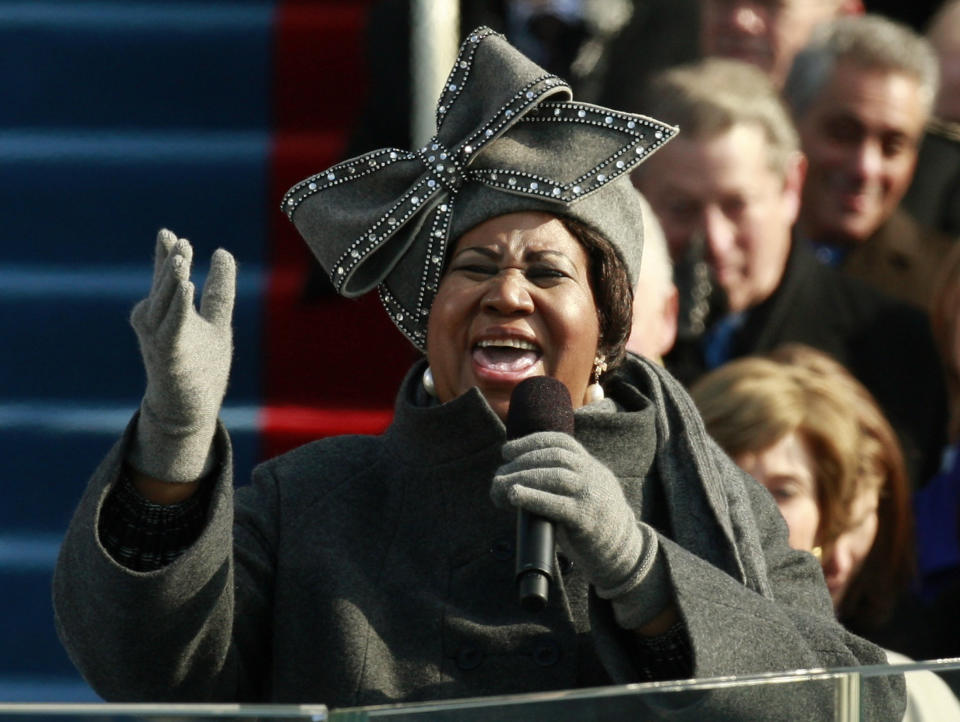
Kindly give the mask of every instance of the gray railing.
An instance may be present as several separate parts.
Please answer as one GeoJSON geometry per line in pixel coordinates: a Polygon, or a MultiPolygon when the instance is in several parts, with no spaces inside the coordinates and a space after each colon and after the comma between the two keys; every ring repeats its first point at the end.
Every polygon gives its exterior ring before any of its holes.
{"type": "Polygon", "coordinates": [[[563,722],[570,720],[654,720],[703,719],[704,701],[723,697],[722,708],[736,711],[738,695],[750,696],[752,708],[757,709],[757,700],[769,701],[769,719],[791,718],[791,711],[781,705],[795,696],[796,685],[817,685],[822,699],[833,698],[833,720],[840,722],[859,722],[869,694],[869,680],[892,675],[933,673],[950,682],[960,681],[960,658],[915,663],[838,669],[801,670],[796,672],[630,685],[420,703],[351,708],[329,709],[323,705],[151,704],[120,704],[0,703],[0,722],[19,720],[34,722],[38,719],[61,722],[98,720],[168,722],[189,719],[237,719],[306,720],[310,722],[360,722],[377,719],[435,722],[442,720],[511,720],[563,722]]]}

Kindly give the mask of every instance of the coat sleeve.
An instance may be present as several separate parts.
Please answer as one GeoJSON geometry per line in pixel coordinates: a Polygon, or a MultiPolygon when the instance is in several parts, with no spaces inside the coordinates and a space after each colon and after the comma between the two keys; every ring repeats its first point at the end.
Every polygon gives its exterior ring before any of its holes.
{"type": "MultiPolygon", "coordinates": [[[[63,540],[53,579],[53,599],[57,631],[71,659],[98,694],[108,701],[246,701],[259,697],[259,681],[268,677],[268,670],[250,667],[248,660],[268,665],[269,581],[271,574],[269,512],[265,512],[258,533],[240,533],[234,553],[232,466],[229,436],[221,426],[214,441],[219,461],[205,529],[195,543],[175,561],[153,572],[134,572],[118,564],[101,545],[96,527],[103,502],[120,476],[125,453],[134,432],[132,423],[92,476],[63,540]],[[243,627],[234,629],[234,619],[243,619],[243,627]]],[[[265,509],[272,509],[268,499],[263,499],[265,509]]]]}

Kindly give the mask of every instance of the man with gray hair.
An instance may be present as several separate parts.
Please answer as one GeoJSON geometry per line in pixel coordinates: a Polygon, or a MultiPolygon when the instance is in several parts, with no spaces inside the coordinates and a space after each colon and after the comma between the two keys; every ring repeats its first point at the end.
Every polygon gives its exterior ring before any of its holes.
{"type": "Polygon", "coordinates": [[[945,428],[945,396],[937,354],[924,313],[817,262],[809,245],[792,240],[791,230],[798,214],[805,167],[797,134],[777,90],[759,69],[739,61],[714,58],[662,72],[651,83],[645,105],[655,116],[682,128],[679,135],[635,172],[634,181],[656,212],[675,263],[686,256],[692,242],[702,241],[705,262],[726,303],[712,305],[700,337],[681,336],[665,359],[666,367],[685,384],[732,358],[769,351],[786,342],[802,342],[828,353],[845,365],[875,395],[902,440],[913,479],[925,479],[938,464],[945,428]]]}
{"type": "Polygon", "coordinates": [[[799,236],[815,244],[819,259],[917,306],[927,308],[932,279],[952,241],[946,237],[922,227],[898,207],[912,179],[920,140],[934,104],[938,86],[938,63],[928,42],[908,27],[874,14],[840,19],[820,28],[794,61],[784,91],[792,110],[809,165],[798,223],[799,236]]]}

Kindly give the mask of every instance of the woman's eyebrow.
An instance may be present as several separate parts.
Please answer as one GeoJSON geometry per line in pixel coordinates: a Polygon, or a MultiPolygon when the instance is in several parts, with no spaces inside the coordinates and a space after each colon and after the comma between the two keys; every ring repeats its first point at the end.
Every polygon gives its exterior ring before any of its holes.
{"type": "Polygon", "coordinates": [[[549,249],[543,250],[533,250],[526,253],[524,259],[527,263],[550,260],[555,262],[559,261],[571,267],[576,267],[576,264],[570,256],[561,251],[549,249]]]}
{"type": "Polygon", "coordinates": [[[470,246],[455,252],[451,260],[469,252],[474,252],[491,259],[492,260],[499,260],[502,254],[498,251],[492,248],[483,246],[470,246]]]}
{"type": "MultiPolygon", "coordinates": [[[[542,261],[548,259],[560,260],[573,265],[572,259],[566,254],[561,251],[549,249],[543,250],[533,250],[527,251],[524,255],[524,262],[528,263],[542,261]]],[[[488,246],[471,246],[459,250],[451,257],[451,261],[465,254],[472,252],[490,259],[494,261],[500,261],[504,255],[502,251],[488,246]]]]}
{"type": "Polygon", "coordinates": [[[530,251],[526,254],[526,258],[533,260],[540,260],[546,256],[556,257],[562,259],[570,261],[571,260],[569,256],[561,251],[549,249],[543,250],[534,250],[530,251]]]}

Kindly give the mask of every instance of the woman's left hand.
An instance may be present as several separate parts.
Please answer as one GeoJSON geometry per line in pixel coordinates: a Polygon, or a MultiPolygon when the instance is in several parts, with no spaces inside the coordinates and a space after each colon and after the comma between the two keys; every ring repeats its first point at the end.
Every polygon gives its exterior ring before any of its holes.
{"type": "Polygon", "coordinates": [[[504,464],[495,473],[491,490],[491,498],[499,507],[512,506],[549,519],[558,525],[558,536],[561,547],[585,573],[602,597],[613,599],[630,590],[642,580],[653,561],[657,548],[655,538],[648,544],[632,509],[626,500],[618,480],[606,466],[596,459],[570,435],[545,430],[507,441],[503,447],[504,464]]]}

